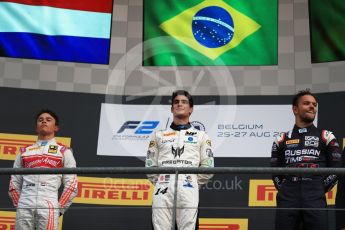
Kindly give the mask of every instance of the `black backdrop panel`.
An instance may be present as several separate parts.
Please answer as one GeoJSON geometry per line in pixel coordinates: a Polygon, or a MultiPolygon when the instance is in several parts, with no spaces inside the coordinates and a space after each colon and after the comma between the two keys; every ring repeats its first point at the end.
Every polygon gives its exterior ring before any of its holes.
{"type": "MultiPolygon", "coordinates": [[[[78,166],[82,167],[99,166],[110,167],[121,166],[136,167],[144,165],[143,159],[133,157],[96,156],[101,103],[105,103],[106,99],[104,95],[76,93],[5,88],[0,88],[0,103],[2,107],[0,115],[0,133],[27,134],[35,135],[35,115],[41,108],[48,108],[57,112],[61,119],[60,129],[58,136],[72,137],[72,146],[78,166]]],[[[269,179],[271,175],[216,175],[213,180],[224,184],[228,183],[225,189],[214,189],[202,188],[200,195],[200,218],[249,218],[249,229],[273,229],[275,213],[274,209],[268,208],[264,209],[248,208],[248,192],[250,179],[269,179]],[[237,181],[240,186],[235,188],[230,186],[237,181]]],[[[151,207],[131,207],[91,205],[83,204],[73,204],[64,217],[63,229],[151,229],[151,207]]],[[[345,126],[344,111],[342,104],[345,98],[345,93],[332,93],[318,94],[319,104],[319,119],[318,126],[333,131],[340,141],[345,135],[345,126]]],[[[233,97],[199,96],[194,96],[195,104],[202,104],[212,100],[219,104],[234,101],[238,104],[290,104],[293,96],[238,96],[235,101],[233,97]]],[[[219,158],[215,160],[216,166],[269,166],[269,158],[242,158],[219,158]]],[[[117,96],[111,99],[116,103],[139,104],[151,104],[158,103],[169,104],[169,97],[160,97],[158,101],[156,97],[142,97],[128,101],[126,97],[117,96]]],[[[0,176],[1,183],[0,190],[0,211],[14,210],[7,194],[9,176],[0,176]]],[[[107,177],[145,178],[145,175],[86,175],[90,176],[107,177]]],[[[338,189],[338,200],[344,202],[344,184],[339,184],[338,189]]],[[[0,160],[0,167],[12,167],[13,161],[0,160]]],[[[334,229],[334,215],[330,211],[330,229],[334,229]]]]}

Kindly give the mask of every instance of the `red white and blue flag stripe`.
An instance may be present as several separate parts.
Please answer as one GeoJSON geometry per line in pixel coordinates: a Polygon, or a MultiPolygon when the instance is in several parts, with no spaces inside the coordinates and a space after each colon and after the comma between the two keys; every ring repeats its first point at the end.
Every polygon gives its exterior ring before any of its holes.
{"type": "Polygon", "coordinates": [[[8,1],[0,0],[0,56],[6,57],[35,59],[85,63],[106,64],[110,63],[109,62],[111,21],[112,13],[112,0],[6,0],[8,1]]]}

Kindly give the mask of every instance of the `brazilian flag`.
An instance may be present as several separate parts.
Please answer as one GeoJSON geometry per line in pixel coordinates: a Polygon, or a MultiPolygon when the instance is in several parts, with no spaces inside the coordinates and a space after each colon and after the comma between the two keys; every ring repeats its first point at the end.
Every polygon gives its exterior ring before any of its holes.
{"type": "Polygon", "coordinates": [[[204,65],[208,66],[217,65],[277,65],[277,52],[278,0],[158,0],[144,0],[144,29],[143,66],[199,66],[204,65]]]}
{"type": "Polygon", "coordinates": [[[345,60],[345,0],[313,0],[309,2],[310,21],[311,47],[311,57],[312,63],[326,62],[335,61],[345,60]]]}

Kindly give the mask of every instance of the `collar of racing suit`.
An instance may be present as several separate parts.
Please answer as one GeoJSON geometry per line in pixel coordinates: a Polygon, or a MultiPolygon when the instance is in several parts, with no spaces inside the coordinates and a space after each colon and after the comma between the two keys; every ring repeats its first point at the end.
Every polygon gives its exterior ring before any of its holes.
{"type": "Polygon", "coordinates": [[[307,133],[316,128],[313,124],[312,125],[302,128],[301,128],[296,125],[294,126],[293,131],[295,133],[304,134],[302,133],[307,133]]]}
{"type": "Polygon", "coordinates": [[[177,125],[172,122],[170,126],[171,129],[178,131],[183,130],[187,130],[187,129],[191,128],[191,124],[189,123],[188,123],[184,125],[177,125]]]}
{"type": "Polygon", "coordinates": [[[55,138],[53,138],[49,140],[37,140],[36,144],[39,146],[45,146],[49,143],[51,143],[55,142],[55,138]]]}

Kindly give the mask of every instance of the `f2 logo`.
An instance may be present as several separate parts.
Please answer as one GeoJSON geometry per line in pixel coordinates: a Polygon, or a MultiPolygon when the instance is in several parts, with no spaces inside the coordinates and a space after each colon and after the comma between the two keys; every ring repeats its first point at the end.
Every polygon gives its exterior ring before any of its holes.
{"type": "Polygon", "coordinates": [[[135,134],[151,134],[156,127],[158,126],[159,122],[160,121],[142,121],[144,122],[136,121],[126,121],[117,132],[118,133],[122,133],[124,130],[129,129],[135,129],[135,134]],[[139,125],[140,123],[140,127],[139,125]]]}

